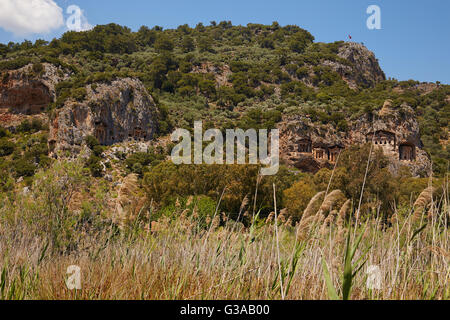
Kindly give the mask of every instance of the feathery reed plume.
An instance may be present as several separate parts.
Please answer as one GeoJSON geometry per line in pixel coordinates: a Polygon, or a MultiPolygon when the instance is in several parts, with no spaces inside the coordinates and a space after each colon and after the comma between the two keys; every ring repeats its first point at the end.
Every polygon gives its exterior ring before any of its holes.
{"type": "Polygon", "coordinates": [[[333,210],[333,212],[332,210],[326,219],[325,218],[324,224],[327,226],[331,226],[335,220],[336,216],[337,218],[338,212],[337,210],[333,210]]]}
{"type": "Polygon", "coordinates": [[[268,224],[272,222],[275,214],[274,212],[271,212],[267,218],[266,220],[266,224],[268,224]]]}
{"type": "Polygon", "coordinates": [[[351,200],[349,198],[342,206],[339,211],[338,215],[337,224],[341,228],[344,224],[347,218],[347,214],[350,208],[351,204],[351,200]]]}
{"type": "Polygon", "coordinates": [[[243,200],[241,204],[240,209],[241,211],[245,209],[244,208],[248,205],[249,202],[248,195],[246,195],[243,200]]]}
{"type": "Polygon", "coordinates": [[[179,219],[183,221],[184,220],[186,219],[189,211],[189,209],[185,209],[185,211],[184,209],[179,218],[179,219]]]}
{"type": "Polygon", "coordinates": [[[320,225],[325,221],[326,217],[322,213],[318,212],[315,216],[314,214],[315,219],[315,221],[314,219],[315,224],[320,225]]]}
{"type": "Polygon", "coordinates": [[[450,257],[450,252],[449,252],[443,248],[436,246],[429,246],[425,248],[422,250],[427,250],[429,251],[436,256],[441,257],[445,259],[449,259],[450,257]]]}
{"type": "Polygon", "coordinates": [[[321,227],[320,233],[322,236],[326,234],[327,234],[328,228],[329,227],[333,224],[334,221],[336,216],[337,216],[338,212],[337,210],[333,210],[323,222],[322,226],[321,227]]]}
{"type": "Polygon", "coordinates": [[[346,228],[342,228],[340,227],[337,233],[335,240],[337,244],[339,244],[344,243],[345,237],[345,236],[347,233],[348,232],[346,228]]]}
{"type": "Polygon", "coordinates": [[[278,220],[282,222],[283,223],[287,222],[286,221],[287,215],[288,217],[287,209],[285,208],[281,210],[280,209],[279,217],[278,215],[278,220]]]}
{"type": "Polygon", "coordinates": [[[316,214],[317,210],[322,202],[325,194],[325,191],[323,191],[318,193],[311,199],[303,213],[302,218],[302,220],[307,218],[316,214]]]}
{"type": "Polygon", "coordinates": [[[196,205],[195,204],[193,211],[192,217],[195,219],[197,219],[199,217],[198,213],[198,209],[196,205]]]}
{"type": "Polygon", "coordinates": [[[398,215],[396,211],[390,218],[390,220],[389,220],[392,225],[395,225],[398,221],[398,215]]]}
{"type": "Polygon", "coordinates": [[[228,218],[228,216],[224,213],[226,212],[222,212],[221,214],[222,220],[223,222],[227,222],[228,218]]]}
{"type": "Polygon", "coordinates": [[[298,241],[302,241],[306,239],[308,234],[310,230],[311,225],[313,224],[316,219],[316,216],[312,215],[302,219],[297,226],[297,239],[298,241]]]}
{"type": "Polygon", "coordinates": [[[284,225],[286,227],[288,227],[292,226],[292,217],[290,216],[284,225]]]}
{"type": "Polygon", "coordinates": [[[320,236],[322,236],[322,237],[326,235],[327,234],[329,230],[326,225],[325,223],[320,227],[319,232],[320,236]]]}
{"type": "Polygon", "coordinates": [[[186,232],[189,228],[190,230],[192,222],[190,218],[189,220],[188,217],[189,209],[185,209],[180,215],[178,219],[177,218],[176,229],[181,232],[186,232]]]}
{"type": "Polygon", "coordinates": [[[211,227],[213,229],[211,230],[215,230],[219,227],[220,223],[220,219],[219,215],[217,215],[213,218],[212,223],[211,227]]]}
{"type": "Polygon", "coordinates": [[[247,205],[249,201],[248,198],[248,196],[246,195],[243,200],[241,204],[239,213],[238,217],[236,221],[239,222],[243,211],[247,205]]]}
{"type": "Polygon", "coordinates": [[[423,211],[425,210],[427,206],[431,203],[433,195],[435,188],[431,186],[423,190],[416,200],[413,206],[414,208],[414,221],[415,221],[419,220],[422,216],[423,211]]]}
{"type": "Polygon", "coordinates": [[[339,190],[334,190],[326,196],[321,206],[320,207],[319,212],[322,214],[324,214],[331,210],[332,206],[339,200],[344,198],[344,194],[339,190]]]}

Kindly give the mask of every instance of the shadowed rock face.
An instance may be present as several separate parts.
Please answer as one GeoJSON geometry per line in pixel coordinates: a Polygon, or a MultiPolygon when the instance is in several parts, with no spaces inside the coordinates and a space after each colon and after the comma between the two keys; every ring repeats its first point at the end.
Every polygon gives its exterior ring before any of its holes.
{"type": "Polygon", "coordinates": [[[20,84],[11,82],[6,85],[0,85],[0,90],[2,91],[0,103],[0,107],[8,108],[11,113],[34,114],[43,112],[48,105],[52,102],[52,97],[47,87],[38,81],[27,81],[29,82],[20,84]]]}
{"type": "Polygon", "coordinates": [[[54,156],[58,154],[63,155],[66,150],[73,156],[79,153],[85,142],[86,137],[90,135],[95,136],[102,145],[109,145],[128,140],[136,140],[147,141],[153,138],[157,130],[157,110],[153,100],[139,80],[129,78],[114,80],[110,84],[102,83],[97,84],[94,88],[90,85],[86,87],[87,95],[83,102],[67,101],[62,109],[58,109],[51,123],[49,143],[51,152],[54,156]]]}
{"type": "Polygon", "coordinates": [[[55,66],[44,62],[42,73],[37,74],[33,71],[32,63],[20,69],[12,71],[8,71],[2,75],[2,80],[0,83],[0,109],[4,109],[2,113],[34,115],[44,112],[48,105],[55,101],[55,85],[60,81],[64,80],[66,76],[55,66]]]}
{"type": "Polygon", "coordinates": [[[391,109],[387,113],[387,103],[378,114],[371,116],[364,116],[351,122],[351,126],[348,132],[338,132],[330,125],[323,125],[313,124],[307,117],[295,116],[285,117],[279,126],[280,132],[280,150],[282,160],[288,165],[294,166],[301,170],[314,173],[323,168],[331,168],[336,161],[338,153],[348,147],[356,144],[373,143],[374,148],[381,148],[390,161],[389,169],[395,174],[404,165],[409,167],[413,175],[428,175],[432,166],[427,153],[422,149],[423,145],[420,138],[419,126],[412,109],[404,103],[398,110],[391,109]],[[305,149],[305,141],[310,141],[310,147],[305,149]]]}

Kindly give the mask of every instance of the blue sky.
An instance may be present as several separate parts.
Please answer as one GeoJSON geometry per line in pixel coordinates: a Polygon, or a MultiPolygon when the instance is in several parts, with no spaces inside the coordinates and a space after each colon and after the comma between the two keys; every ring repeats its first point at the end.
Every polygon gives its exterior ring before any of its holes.
{"type": "MultiPolygon", "coordinates": [[[[207,25],[212,21],[231,20],[234,25],[253,23],[270,24],[277,20],[281,25],[294,24],[306,29],[316,37],[316,41],[329,42],[340,40],[347,40],[350,33],[354,41],[363,43],[374,52],[387,76],[402,80],[414,79],[422,81],[450,83],[450,1],[444,0],[419,1],[415,0],[339,0],[220,0],[130,0],[126,1],[98,0],[55,0],[56,4],[64,10],[64,18],[67,19],[66,8],[73,3],[81,8],[91,25],[102,24],[113,22],[125,25],[136,31],[142,24],[151,27],[158,25],[168,28],[173,28],[186,23],[194,27],[199,21],[207,25]],[[373,4],[378,5],[381,9],[382,30],[369,30],[366,26],[366,21],[369,16],[366,12],[367,7],[373,4]]],[[[48,40],[63,33],[66,29],[62,27],[49,33],[39,34],[30,34],[19,36],[0,28],[0,42],[21,41],[25,38],[32,40],[39,38],[48,40]]]]}

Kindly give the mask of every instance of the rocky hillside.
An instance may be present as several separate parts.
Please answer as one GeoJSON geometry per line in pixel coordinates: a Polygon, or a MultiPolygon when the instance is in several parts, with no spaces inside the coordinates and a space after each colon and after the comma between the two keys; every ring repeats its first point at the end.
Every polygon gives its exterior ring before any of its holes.
{"type": "Polygon", "coordinates": [[[351,42],[318,43],[310,33],[296,26],[262,25],[233,26],[230,22],[223,21],[206,26],[199,24],[194,28],[185,25],[173,30],[143,27],[137,32],[114,24],[99,26],[88,32],[69,32],[47,44],[42,42],[17,44],[8,47],[0,64],[2,82],[0,86],[0,125],[14,131],[25,120],[42,119],[50,129],[47,136],[50,155],[77,155],[85,144],[87,137],[94,136],[103,147],[130,140],[163,141],[177,127],[192,129],[194,120],[204,120],[204,128],[280,128],[282,133],[282,156],[288,164],[310,172],[332,166],[338,151],[353,145],[385,139],[391,147],[383,147],[390,159],[394,173],[403,164],[411,168],[413,175],[428,174],[431,159],[436,174],[444,174],[449,155],[447,146],[450,92],[449,85],[420,83],[416,81],[387,80],[374,54],[363,45],[351,42]]]}
{"type": "Polygon", "coordinates": [[[49,141],[50,151],[55,156],[67,152],[71,155],[78,155],[88,136],[94,136],[103,145],[110,145],[128,140],[138,140],[147,141],[152,139],[157,131],[157,110],[153,99],[148,93],[140,81],[136,79],[125,78],[115,80],[110,83],[91,84],[85,87],[86,94],[80,102],[71,99],[67,100],[60,109],[55,110],[51,120],[49,141]]]}
{"type": "Polygon", "coordinates": [[[401,105],[399,109],[392,109],[392,101],[386,101],[382,109],[374,115],[369,116],[365,115],[353,121],[348,131],[344,133],[336,131],[326,125],[318,125],[313,123],[307,118],[296,116],[286,116],[279,125],[281,140],[281,152],[282,158],[287,165],[294,166],[303,171],[316,173],[322,168],[332,168],[337,161],[340,154],[343,150],[353,145],[361,145],[368,142],[373,144],[374,148],[380,148],[390,161],[390,171],[397,175],[401,166],[407,166],[414,176],[427,176],[431,169],[431,163],[428,155],[423,149],[423,144],[420,138],[419,126],[412,108],[405,104],[401,105]]]}
{"type": "Polygon", "coordinates": [[[8,128],[13,128],[30,115],[35,115],[44,114],[51,103],[55,102],[56,96],[55,86],[58,82],[69,79],[69,74],[60,68],[48,63],[29,64],[17,70],[6,70],[2,75],[2,80],[0,84],[0,124],[8,128]]]}
{"type": "Polygon", "coordinates": [[[358,84],[362,84],[368,87],[372,87],[384,80],[386,80],[386,76],[380,67],[379,63],[373,52],[369,51],[364,45],[352,42],[350,42],[340,47],[337,55],[350,63],[350,65],[346,65],[330,62],[329,64],[334,71],[338,72],[343,79],[347,82],[351,88],[357,88],[358,84]]]}
{"type": "Polygon", "coordinates": [[[44,112],[50,103],[54,102],[56,97],[55,88],[56,83],[68,78],[63,72],[52,64],[45,63],[43,64],[29,64],[24,67],[17,70],[5,71],[2,76],[2,81],[0,84],[0,108],[6,108],[9,112],[19,114],[35,114],[44,112]]]}

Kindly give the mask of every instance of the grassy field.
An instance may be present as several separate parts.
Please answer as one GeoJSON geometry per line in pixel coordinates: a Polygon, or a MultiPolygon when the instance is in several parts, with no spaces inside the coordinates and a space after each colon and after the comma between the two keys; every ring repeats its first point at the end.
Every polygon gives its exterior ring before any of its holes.
{"type": "MultiPolygon", "coordinates": [[[[0,234],[0,299],[449,299],[449,275],[448,192],[444,192],[441,203],[434,203],[428,191],[424,191],[410,208],[399,208],[386,224],[375,212],[371,217],[359,217],[357,207],[353,210],[350,201],[326,215],[324,209],[332,204],[339,191],[319,194],[312,199],[300,222],[293,226],[286,216],[284,210],[273,212],[266,220],[245,212],[248,205],[244,200],[241,209],[242,217],[254,222],[247,226],[228,220],[227,215],[217,210],[203,227],[195,211],[191,214],[181,205],[177,204],[174,214],[179,218],[173,220],[165,216],[148,224],[135,223],[119,229],[114,223],[98,226],[91,220],[81,228],[76,228],[67,220],[66,199],[61,193],[70,197],[70,179],[77,173],[71,169],[72,174],[49,181],[49,175],[37,176],[37,183],[48,181],[41,189],[35,188],[14,201],[2,200],[0,234]],[[66,286],[67,268],[70,264],[81,267],[81,290],[68,290],[66,286]],[[367,287],[368,271],[378,265],[380,288],[367,287]]],[[[59,173],[70,168],[62,166],[59,173]]]]}

